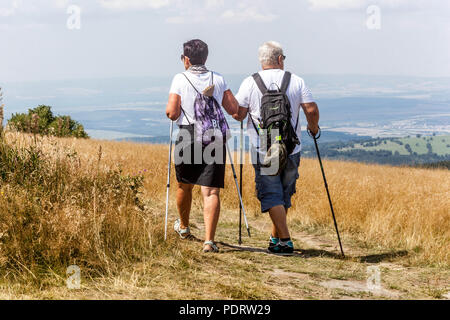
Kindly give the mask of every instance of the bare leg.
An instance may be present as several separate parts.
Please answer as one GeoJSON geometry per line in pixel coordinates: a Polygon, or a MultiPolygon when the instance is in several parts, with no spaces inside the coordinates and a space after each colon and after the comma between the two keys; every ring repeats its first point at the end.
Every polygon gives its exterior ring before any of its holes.
{"type": "Polygon", "coordinates": [[[186,229],[189,225],[189,219],[192,201],[192,190],[195,185],[186,184],[182,183],[178,183],[177,196],[177,206],[180,217],[181,222],[180,227],[182,229],[186,229]]]}
{"type": "MultiPolygon", "coordinates": [[[[272,236],[275,238],[280,238],[278,234],[277,228],[276,227],[274,223],[272,226],[272,236]]],[[[286,217],[288,213],[288,209],[285,209],[286,213],[286,217]]]]}
{"type": "Polygon", "coordinates": [[[272,208],[269,211],[269,213],[273,223],[272,232],[272,236],[276,237],[277,238],[289,238],[290,236],[287,224],[287,211],[284,206],[280,205],[272,208]]]}
{"type": "Polygon", "coordinates": [[[220,188],[201,187],[204,205],[204,212],[205,234],[205,241],[214,241],[216,229],[218,223],[220,212],[220,188]]]}

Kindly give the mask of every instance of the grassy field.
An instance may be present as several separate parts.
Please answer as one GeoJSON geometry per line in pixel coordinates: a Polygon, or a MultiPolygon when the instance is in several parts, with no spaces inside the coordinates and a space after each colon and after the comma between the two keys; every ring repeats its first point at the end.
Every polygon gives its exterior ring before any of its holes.
{"type": "Polygon", "coordinates": [[[401,155],[408,155],[410,154],[405,147],[408,143],[409,144],[413,153],[415,152],[420,155],[428,152],[427,144],[430,143],[432,148],[432,152],[441,155],[450,155],[450,138],[449,134],[444,136],[430,136],[416,137],[394,138],[383,139],[383,141],[380,145],[374,146],[365,146],[364,143],[359,143],[355,144],[353,148],[344,148],[340,150],[344,151],[348,151],[354,149],[362,149],[368,151],[379,151],[383,150],[392,151],[393,153],[397,152],[401,155]],[[399,141],[401,144],[400,146],[399,141]]]}
{"type": "MultiPolygon", "coordinates": [[[[244,199],[252,231],[252,239],[245,237],[243,246],[237,246],[238,204],[231,173],[227,169],[226,186],[222,193],[222,210],[217,239],[222,250],[218,255],[201,254],[201,241],[180,241],[170,231],[168,242],[163,242],[164,205],[168,146],[116,142],[32,137],[9,132],[1,143],[0,174],[0,299],[61,299],[182,299],[186,298],[203,299],[382,299],[415,298],[436,299],[449,298],[450,284],[450,173],[446,170],[432,170],[371,165],[333,161],[324,163],[347,258],[340,257],[318,162],[313,159],[302,160],[299,180],[288,219],[297,250],[293,257],[281,258],[266,254],[265,250],[270,230],[269,218],[259,212],[259,205],[255,196],[252,166],[244,165],[244,199]],[[81,267],[82,289],[70,291],[66,286],[66,267],[74,264],[81,267]],[[377,267],[380,271],[382,288],[377,291],[367,290],[368,267],[377,267]]],[[[193,232],[200,240],[203,234],[202,211],[199,190],[195,189],[192,216],[193,232]]],[[[172,187],[170,207],[170,228],[177,215],[172,187]]]]}

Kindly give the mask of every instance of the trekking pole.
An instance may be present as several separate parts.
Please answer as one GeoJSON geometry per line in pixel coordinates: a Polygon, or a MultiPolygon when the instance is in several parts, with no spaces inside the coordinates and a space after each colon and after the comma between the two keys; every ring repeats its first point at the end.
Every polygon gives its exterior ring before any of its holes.
{"type": "Polygon", "coordinates": [[[342,256],[345,258],[345,256],[342,245],[338,229],[338,227],[333,207],[331,197],[329,191],[327,182],[322,162],[319,150],[317,141],[320,137],[321,135],[321,131],[319,127],[319,130],[318,135],[313,135],[313,133],[309,130],[308,129],[308,134],[313,138],[315,145],[316,150],[320,165],[323,178],[331,210],[332,215],[334,222],[334,224],[336,231],[342,256]]]}
{"type": "MultiPolygon", "coordinates": [[[[240,188],[241,196],[243,196],[243,187],[242,189],[243,183],[243,137],[244,139],[243,130],[243,121],[241,121],[240,142],[240,188]]],[[[239,240],[238,242],[241,246],[242,242],[242,205],[240,201],[239,208],[239,240]]]]}
{"type": "Polygon", "coordinates": [[[171,159],[172,149],[173,141],[172,143],[173,125],[173,121],[171,121],[170,126],[170,143],[168,161],[168,171],[167,184],[166,199],[166,203],[165,222],[165,232],[164,239],[166,242],[167,238],[167,232],[168,218],[169,198],[170,181],[171,169],[171,159]]]}
{"type": "Polygon", "coordinates": [[[240,189],[239,186],[235,169],[233,162],[232,155],[227,142],[226,143],[226,147],[230,161],[230,162],[232,168],[235,184],[237,189],[240,202],[241,207],[242,205],[242,210],[244,219],[249,237],[251,237],[250,229],[248,223],[245,210],[243,203],[243,202],[240,189]]]}

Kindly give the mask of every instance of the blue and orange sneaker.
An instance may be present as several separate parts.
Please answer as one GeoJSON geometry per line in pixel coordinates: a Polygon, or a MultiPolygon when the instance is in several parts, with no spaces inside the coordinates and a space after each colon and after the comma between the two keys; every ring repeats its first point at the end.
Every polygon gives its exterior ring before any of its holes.
{"type": "Polygon", "coordinates": [[[294,251],[294,247],[293,242],[290,240],[285,242],[281,241],[278,241],[278,243],[271,246],[269,246],[268,251],[270,253],[283,256],[288,256],[293,255],[294,251]]]}
{"type": "Polygon", "coordinates": [[[269,248],[276,246],[280,240],[279,238],[276,238],[271,235],[270,237],[269,244],[269,248]]]}

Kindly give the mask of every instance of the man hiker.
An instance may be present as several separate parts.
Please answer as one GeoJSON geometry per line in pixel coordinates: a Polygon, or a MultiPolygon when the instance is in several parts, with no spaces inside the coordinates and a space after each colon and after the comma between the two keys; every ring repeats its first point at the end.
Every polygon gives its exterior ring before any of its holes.
{"type": "MultiPolygon", "coordinates": [[[[301,143],[300,145],[301,128],[299,121],[300,106],[303,110],[308,122],[307,129],[314,135],[318,134],[319,111],[311,93],[302,78],[284,71],[284,64],[286,57],[280,44],[271,40],[263,44],[259,49],[259,60],[263,69],[253,76],[246,78],[243,82],[236,97],[240,105],[239,112],[232,117],[240,122],[248,115],[247,128],[252,146],[252,161],[255,171],[255,177],[257,196],[261,204],[262,213],[268,212],[273,223],[268,252],[283,255],[289,255],[293,253],[294,249],[287,224],[287,213],[291,205],[291,198],[296,191],[296,182],[299,176],[298,171],[300,161],[301,143]],[[260,128],[271,119],[261,119],[271,112],[276,112],[277,108],[284,108],[288,111],[284,114],[289,114],[289,118],[282,134],[277,140],[284,143],[272,144],[276,146],[282,146],[281,150],[291,150],[282,161],[283,165],[276,174],[268,175],[264,173],[261,162],[266,157],[266,152],[260,148],[262,136],[260,128]],[[269,109],[275,109],[275,111],[267,111],[261,112],[268,102],[269,109]],[[287,96],[288,101],[282,99],[287,96]],[[276,103],[282,100],[281,105],[276,103]]],[[[282,118],[283,114],[273,114],[270,115],[282,118]]]]}
{"type": "Polygon", "coordinates": [[[218,136],[210,137],[207,131],[221,132],[225,136],[228,129],[221,107],[230,115],[237,113],[239,107],[237,101],[221,75],[208,69],[205,65],[208,55],[208,45],[200,40],[196,39],[184,43],[181,58],[186,71],[175,76],[172,83],[166,110],[167,117],[176,122],[180,129],[175,146],[175,167],[178,184],[176,200],[180,218],[175,221],[174,229],[181,239],[187,239],[191,237],[189,221],[192,199],[192,192],[195,185],[201,186],[201,193],[203,197],[205,232],[204,252],[217,252],[218,248],[214,241],[220,210],[220,189],[224,187],[224,181],[226,157],[225,143],[227,139],[218,136]],[[214,161],[209,161],[206,152],[212,143],[216,146],[211,154],[214,161]]]}

